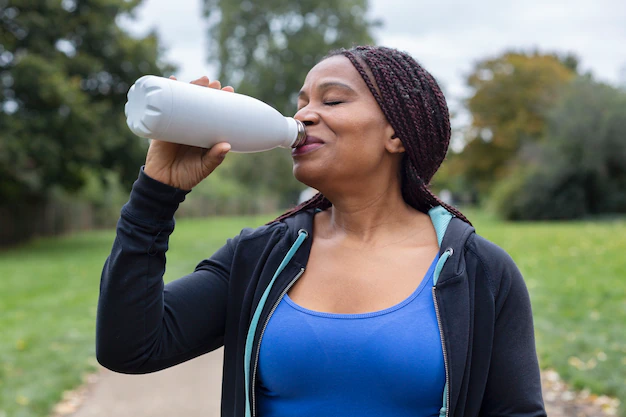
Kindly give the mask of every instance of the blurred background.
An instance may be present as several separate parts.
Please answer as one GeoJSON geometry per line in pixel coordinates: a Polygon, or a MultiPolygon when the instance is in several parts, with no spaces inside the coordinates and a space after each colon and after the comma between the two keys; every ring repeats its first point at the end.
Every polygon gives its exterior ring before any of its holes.
{"type": "MultiPolygon", "coordinates": [[[[50,416],[65,393],[83,385],[86,376],[96,371],[93,338],[99,274],[114,237],[113,227],[146,155],[147,140],[134,136],[126,126],[123,108],[129,86],[143,74],[175,75],[183,82],[205,75],[270,104],[288,116],[295,112],[297,94],[309,69],[332,49],[375,43],[405,50],[435,76],[445,92],[453,119],[453,141],[448,157],[430,185],[441,196],[462,208],[481,234],[508,250],[522,270],[532,297],[540,361],[545,377],[546,399],[573,404],[568,416],[625,415],[626,363],[626,77],[626,4],[621,0],[549,2],[535,0],[467,2],[404,0],[228,0],[0,0],[0,334],[0,416],[50,416]]],[[[306,188],[292,177],[290,153],[283,149],[255,154],[230,154],[222,166],[190,194],[178,213],[166,281],[186,274],[243,227],[262,224],[296,203],[306,188]]]]}

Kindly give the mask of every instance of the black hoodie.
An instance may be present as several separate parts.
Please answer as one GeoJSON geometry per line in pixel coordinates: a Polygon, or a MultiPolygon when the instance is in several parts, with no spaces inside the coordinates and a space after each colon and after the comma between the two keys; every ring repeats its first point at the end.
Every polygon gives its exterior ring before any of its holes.
{"type": "MultiPolygon", "coordinates": [[[[224,346],[224,361],[222,395],[222,416],[250,417],[255,415],[256,369],[260,344],[265,326],[283,296],[305,270],[310,250],[314,212],[310,210],[256,229],[245,229],[209,258],[201,262],[191,274],[164,286],[165,258],[169,237],[174,228],[174,214],[187,192],[156,182],[141,171],[118,223],[116,240],[102,273],[97,319],[96,348],[98,361],[110,370],[126,373],[149,373],[169,367],[224,346]]],[[[522,277],[511,258],[500,248],[477,235],[472,227],[438,207],[430,211],[441,249],[432,289],[439,323],[446,367],[446,387],[443,393],[441,415],[455,417],[545,417],[535,345],[530,299],[522,277]]]]}

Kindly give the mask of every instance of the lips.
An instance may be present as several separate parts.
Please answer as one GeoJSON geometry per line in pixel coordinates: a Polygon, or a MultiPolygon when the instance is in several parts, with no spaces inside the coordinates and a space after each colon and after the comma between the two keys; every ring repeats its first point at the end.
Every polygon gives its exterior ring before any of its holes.
{"type": "Polygon", "coordinates": [[[325,142],[321,139],[313,136],[307,136],[307,137],[303,145],[300,146],[304,146],[313,144],[317,143],[322,144],[325,142]]]}
{"type": "Polygon", "coordinates": [[[305,142],[301,145],[297,147],[292,150],[292,156],[297,156],[305,154],[313,151],[323,146],[325,142],[321,139],[313,136],[307,136],[305,142]]]}

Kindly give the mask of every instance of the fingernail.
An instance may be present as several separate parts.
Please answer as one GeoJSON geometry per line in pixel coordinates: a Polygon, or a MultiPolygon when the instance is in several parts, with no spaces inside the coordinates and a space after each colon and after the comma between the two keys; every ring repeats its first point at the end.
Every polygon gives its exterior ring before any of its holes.
{"type": "Polygon", "coordinates": [[[218,156],[220,159],[224,159],[228,152],[229,152],[230,148],[229,149],[222,151],[218,156]]]}

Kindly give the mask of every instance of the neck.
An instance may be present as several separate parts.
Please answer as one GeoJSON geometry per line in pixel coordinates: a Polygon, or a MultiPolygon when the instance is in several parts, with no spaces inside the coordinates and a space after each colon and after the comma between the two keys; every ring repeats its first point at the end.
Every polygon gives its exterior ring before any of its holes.
{"type": "Polygon", "coordinates": [[[427,215],[416,210],[407,204],[402,197],[399,181],[384,187],[353,187],[353,192],[349,193],[343,192],[329,195],[324,194],[333,204],[324,217],[321,225],[320,235],[324,238],[340,238],[363,245],[377,245],[401,239],[405,235],[410,236],[421,230],[432,226],[430,219],[427,215]]]}

